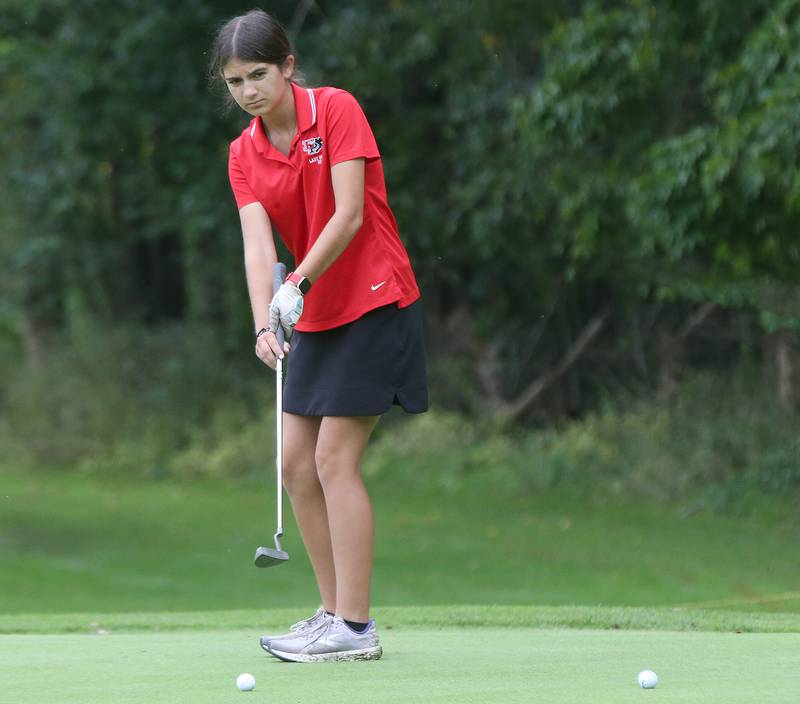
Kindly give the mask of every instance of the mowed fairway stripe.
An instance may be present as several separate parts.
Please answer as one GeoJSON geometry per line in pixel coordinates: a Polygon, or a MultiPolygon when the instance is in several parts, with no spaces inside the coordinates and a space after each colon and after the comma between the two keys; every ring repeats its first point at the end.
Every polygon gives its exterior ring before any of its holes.
{"type": "Polygon", "coordinates": [[[84,704],[168,703],[316,702],[356,704],[425,702],[489,704],[593,702],[620,704],[656,699],[660,702],[717,704],[797,703],[797,674],[800,670],[800,634],[747,634],[692,632],[468,628],[436,629],[398,627],[380,632],[386,656],[381,661],[301,665],[277,662],[258,648],[256,631],[225,631],[182,633],[87,635],[0,635],[0,702],[10,704],[49,702],[84,704]],[[635,675],[642,669],[654,669],[661,679],[654,692],[639,690],[635,675]],[[254,693],[241,693],[234,687],[237,674],[250,671],[258,680],[254,693]]]}

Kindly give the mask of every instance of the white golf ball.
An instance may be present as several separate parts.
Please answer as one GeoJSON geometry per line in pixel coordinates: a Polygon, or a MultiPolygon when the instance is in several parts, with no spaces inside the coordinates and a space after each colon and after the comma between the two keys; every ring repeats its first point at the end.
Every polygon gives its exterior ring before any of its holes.
{"type": "Polygon", "coordinates": [[[241,691],[252,691],[255,687],[256,681],[253,675],[248,673],[241,673],[237,678],[236,682],[237,688],[241,691]]]}
{"type": "Polygon", "coordinates": [[[658,683],[658,677],[655,672],[648,670],[640,671],[637,677],[637,681],[640,687],[646,689],[651,689],[656,687],[658,683]]]}

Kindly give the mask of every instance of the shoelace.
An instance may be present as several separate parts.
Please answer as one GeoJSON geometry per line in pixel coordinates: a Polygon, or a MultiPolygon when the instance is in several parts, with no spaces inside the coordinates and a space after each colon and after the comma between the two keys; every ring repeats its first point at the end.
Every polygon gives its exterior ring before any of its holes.
{"type": "Polygon", "coordinates": [[[313,616],[309,618],[300,621],[292,625],[291,630],[299,632],[303,631],[309,628],[315,620],[320,618],[318,613],[313,616]]]}
{"type": "Polygon", "coordinates": [[[314,637],[308,642],[315,642],[327,636],[334,622],[334,618],[330,618],[326,619],[321,623],[304,634],[308,638],[314,637]]]}
{"type": "Polygon", "coordinates": [[[308,627],[302,631],[298,631],[298,635],[309,638],[313,641],[315,641],[321,637],[321,635],[325,634],[332,623],[334,619],[330,618],[328,619],[323,619],[318,623],[308,627]]]}
{"type": "Polygon", "coordinates": [[[313,640],[319,640],[322,636],[327,635],[328,631],[333,623],[333,618],[325,618],[315,625],[309,627],[302,631],[302,635],[307,638],[314,636],[313,640]]]}

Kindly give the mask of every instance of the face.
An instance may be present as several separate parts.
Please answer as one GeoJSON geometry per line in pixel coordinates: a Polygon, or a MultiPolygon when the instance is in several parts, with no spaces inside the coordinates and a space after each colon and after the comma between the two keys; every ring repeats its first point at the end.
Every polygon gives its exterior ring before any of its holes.
{"type": "Polygon", "coordinates": [[[288,81],[293,73],[294,57],[289,55],[283,66],[267,63],[249,62],[232,59],[224,66],[223,75],[231,95],[242,109],[254,116],[266,116],[279,105],[285,96],[289,85],[288,81]]]}

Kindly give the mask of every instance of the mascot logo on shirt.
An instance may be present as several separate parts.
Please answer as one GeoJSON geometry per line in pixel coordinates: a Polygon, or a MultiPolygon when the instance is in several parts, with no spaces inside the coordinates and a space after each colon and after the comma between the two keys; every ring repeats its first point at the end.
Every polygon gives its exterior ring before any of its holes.
{"type": "Polygon", "coordinates": [[[302,148],[304,152],[311,156],[315,155],[321,151],[323,147],[323,139],[318,137],[307,139],[302,141],[302,148]]]}

